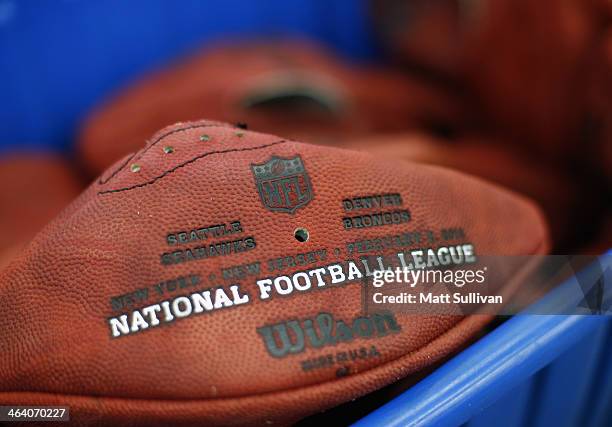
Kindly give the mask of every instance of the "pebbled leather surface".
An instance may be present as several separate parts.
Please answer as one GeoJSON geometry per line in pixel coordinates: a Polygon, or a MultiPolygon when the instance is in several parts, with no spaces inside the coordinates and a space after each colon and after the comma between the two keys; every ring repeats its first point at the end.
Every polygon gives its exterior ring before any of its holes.
{"type": "Polygon", "coordinates": [[[51,154],[33,153],[14,153],[3,157],[0,161],[0,270],[4,267],[36,234],[77,196],[83,187],[80,181],[70,168],[69,164],[59,157],[51,154]]]}
{"type": "MultiPolygon", "coordinates": [[[[491,319],[487,316],[396,315],[402,331],[372,340],[356,340],[318,349],[307,346],[303,352],[277,359],[269,356],[256,328],[286,320],[312,318],[323,311],[347,322],[362,314],[360,282],[260,300],[254,279],[296,272],[313,266],[294,266],[280,273],[266,271],[267,260],[326,248],[328,258],[313,265],[321,266],[355,257],[347,254],[346,242],[418,230],[461,226],[478,254],[529,254],[546,252],[548,237],[540,212],[527,200],[478,179],[433,166],[377,160],[369,154],[300,143],[215,122],[203,121],[172,126],[157,133],[144,149],[116,163],[33,241],[0,278],[0,402],[28,404],[69,404],[76,425],[254,425],[287,423],[359,396],[433,364],[457,348],[491,319]],[[200,275],[202,282],[194,290],[237,283],[251,295],[251,303],[192,316],[112,340],[107,319],[131,310],[113,311],[109,298],[183,276],[200,275]],[[266,163],[272,156],[292,158],[299,154],[312,184],[312,200],[292,213],[268,211],[260,199],[250,165],[266,163]],[[224,240],[220,238],[169,247],[167,234],[236,220],[240,220],[243,231],[235,236],[253,236],[258,244],[254,250],[169,265],[161,263],[161,253],[224,240]],[[342,228],[343,198],[397,192],[412,215],[407,223],[349,230],[342,228]],[[302,371],[300,360],[375,344],[381,355],[348,363],[346,376],[338,377],[337,367],[302,371]],[[220,269],[261,260],[261,275],[224,281],[220,269]],[[293,231],[301,226],[311,233],[308,242],[296,241],[293,231]]],[[[153,295],[139,307],[193,291],[191,287],[161,297],[153,295]]],[[[396,249],[384,249],[380,253],[390,255],[396,249]]]]}

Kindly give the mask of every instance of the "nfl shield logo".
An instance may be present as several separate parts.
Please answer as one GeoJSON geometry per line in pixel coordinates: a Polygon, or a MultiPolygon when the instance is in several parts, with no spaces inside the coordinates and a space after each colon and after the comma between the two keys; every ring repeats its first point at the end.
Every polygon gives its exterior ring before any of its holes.
{"type": "Polygon", "coordinates": [[[305,169],[304,164],[300,156],[289,158],[283,158],[274,156],[264,163],[251,165],[258,191],[262,202],[266,208],[272,211],[287,212],[293,214],[297,209],[306,205],[312,198],[312,189],[309,177],[305,169]]]}

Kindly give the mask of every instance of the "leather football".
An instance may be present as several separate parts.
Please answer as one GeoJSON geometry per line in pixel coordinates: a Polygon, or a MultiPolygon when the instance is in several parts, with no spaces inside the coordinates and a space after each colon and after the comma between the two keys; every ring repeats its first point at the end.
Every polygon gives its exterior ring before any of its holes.
{"type": "MultiPolygon", "coordinates": [[[[307,144],[210,121],[177,124],[156,133],[143,149],[115,163],[37,237],[0,276],[0,402],[7,404],[68,405],[75,425],[183,426],[188,425],[283,425],[350,400],[427,369],[469,341],[491,319],[491,315],[453,316],[436,314],[406,315],[362,310],[362,287],[372,268],[393,266],[401,256],[414,265],[427,254],[437,258],[451,253],[456,264],[484,255],[525,255],[546,253],[548,246],[547,230],[539,210],[527,199],[476,178],[434,166],[378,159],[367,153],[307,144]]],[[[508,271],[502,282],[510,282],[519,271],[508,271]]]]}
{"type": "Polygon", "coordinates": [[[159,129],[176,122],[198,119],[202,117],[234,123],[247,123],[250,129],[279,134],[306,142],[339,145],[345,138],[422,126],[440,126],[451,127],[464,120],[462,106],[442,89],[383,67],[349,63],[335,56],[318,46],[304,42],[273,42],[259,41],[228,43],[204,49],[184,58],[156,72],[144,76],[117,92],[94,110],[84,123],[77,146],[84,164],[97,175],[125,154],[139,149],[149,136],[159,129]]]}

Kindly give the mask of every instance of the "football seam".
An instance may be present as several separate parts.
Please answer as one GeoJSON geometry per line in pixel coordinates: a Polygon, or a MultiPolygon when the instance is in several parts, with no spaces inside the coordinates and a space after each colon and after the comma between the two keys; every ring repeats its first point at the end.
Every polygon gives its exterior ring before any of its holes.
{"type": "Polygon", "coordinates": [[[188,126],[180,127],[169,131],[159,136],[152,142],[147,146],[146,146],[139,152],[132,153],[122,164],[122,165],[105,180],[100,179],[99,184],[105,184],[111,180],[118,173],[123,170],[129,161],[133,159],[138,160],[139,159],[154,146],[160,142],[167,137],[180,132],[199,128],[220,127],[225,128],[229,128],[232,126],[222,126],[217,123],[215,124],[192,124],[188,126]]]}
{"type": "Polygon", "coordinates": [[[176,166],[166,171],[162,174],[150,180],[143,183],[117,189],[99,191],[97,195],[101,195],[126,191],[147,186],[152,184],[181,168],[210,155],[217,154],[222,154],[234,152],[252,151],[278,145],[289,141],[286,140],[280,140],[271,143],[253,147],[233,149],[224,150],[207,152],[195,157],[176,166]]]}

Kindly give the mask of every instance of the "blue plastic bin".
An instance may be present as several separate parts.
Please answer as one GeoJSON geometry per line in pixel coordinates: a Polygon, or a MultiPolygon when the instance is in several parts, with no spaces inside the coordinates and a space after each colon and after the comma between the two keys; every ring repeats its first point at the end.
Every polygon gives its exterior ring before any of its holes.
{"type": "MultiPolygon", "coordinates": [[[[461,353],[409,390],[357,422],[354,426],[422,426],[517,427],[521,426],[538,427],[542,426],[569,427],[612,427],[612,315],[606,315],[545,315],[523,314],[514,317],[461,353]]],[[[536,304],[576,303],[576,288],[570,279],[536,304]]],[[[612,289],[612,250],[599,258],[604,271],[605,288],[612,289]]]]}

